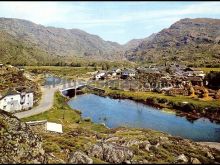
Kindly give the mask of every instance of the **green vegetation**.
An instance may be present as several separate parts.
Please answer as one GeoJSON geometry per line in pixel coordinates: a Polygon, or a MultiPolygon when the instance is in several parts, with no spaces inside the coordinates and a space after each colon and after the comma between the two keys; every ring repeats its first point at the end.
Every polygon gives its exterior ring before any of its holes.
{"type": "Polygon", "coordinates": [[[54,75],[60,77],[64,77],[70,79],[74,79],[78,76],[82,77],[88,72],[94,72],[95,70],[95,68],[93,67],[76,67],[62,66],[64,67],[58,66],[25,66],[24,68],[28,71],[35,74],[49,74],[54,75]]]}
{"type": "Polygon", "coordinates": [[[206,73],[208,73],[212,71],[219,71],[220,73],[220,67],[218,68],[197,68],[200,69],[206,73]]]}
{"type": "Polygon", "coordinates": [[[127,91],[113,90],[109,89],[105,89],[106,91],[106,95],[117,95],[123,97],[131,98],[133,100],[146,100],[147,98],[162,99],[158,101],[162,103],[162,102],[167,100],[175,103],[184,102],[192,103],[192,104],[205,107],[209,107],[210,105],[213,107],[218,107],[220,106],[220,102],[216,100],[209,101],[205,101],[195,98],[193,98],[186,96],[179,95],[175,96],[167,96],[163,94],[159,93],[151,92],[139,92],[127,91]]]}
{"type": "Polygon", "coordinates": [[[209,88],[218,89],[220,89],[220,71],[213,71],[209,72],[206,76],[207,81],[209,82],[208,85],[209,88]]]}

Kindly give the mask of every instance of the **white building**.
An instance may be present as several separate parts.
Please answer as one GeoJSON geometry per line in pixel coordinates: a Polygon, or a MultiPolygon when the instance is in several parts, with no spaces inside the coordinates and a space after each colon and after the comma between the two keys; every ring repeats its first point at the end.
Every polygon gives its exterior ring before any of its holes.
{"type": "Polygon", "coordinates": [[[28,110],[28,109],[33,107],[33,101],[34,99],[33,92],[21,92],[13,91],[13,94],[12,92],[7,94],[4,96],[0,98],[0,109],[4,110],[8,112],[12,112],[20,110],[28,110]]]}
{"type": "Polygon", "coordinates": [[[62,124],[55,123],[51,122],[49,122],[46,120],[43,120],[39,121],[30,121],[25,123],[30,126],[33,130],[35,130],[39,131],[40,128],[40,131],[54,132],[59,133],[63,133],[62,124]]]}
{"type": "Polygon", "coordinates": [[[105,76],[106,72],[103,71],[99,71],[94,77],[97,81],[98,80],[105,76]]]}
{"type": "Polygon", "coordinates": [[[130,77],[134,77],[135,75],[135,71],[131,69],[127,69],[122,72],[122,77],[125,78],[130,77]]]}

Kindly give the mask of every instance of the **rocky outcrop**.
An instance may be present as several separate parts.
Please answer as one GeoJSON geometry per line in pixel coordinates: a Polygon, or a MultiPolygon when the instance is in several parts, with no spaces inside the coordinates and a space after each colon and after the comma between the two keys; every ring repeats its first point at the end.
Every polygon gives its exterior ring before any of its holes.
{"type": "Polygon", "coordinates": [[[133,152],[129,149],[126,147],[121,146],[111,143],[98,143],[91,147],[91,149],[89,151],[89,156],[92,156],[98,158],[107,162],[114,163],[122,163],[131,160],[133,156],[133,152]]]}
{"type": "Polygon", "coordinates": [[[187,163],[188,161],[187,157],[183,154],[182,154],[178,156],[176,161],[180,163],[180,162],[187,163]]]}
{"type": "Polygon", "coordinates": [[[47,163],[47,158],[45,154],[44,150],[42,147],[42,138],[37,135],[33,133],[27,125],[19,120],[19,119],[4,111],[0,110],[0,142],[0,153],[1,157],[0,159],[0,163],[47,163]]]}
{"type": "Polygon", "coordinates": [[[80,151],[76,151],[76,152],[71,153],[69,157],[70,157],[69,159],[69,163],[78,164],[92,164],[93,162],[94,161],[90,158],[84,153],[80,151]]]}

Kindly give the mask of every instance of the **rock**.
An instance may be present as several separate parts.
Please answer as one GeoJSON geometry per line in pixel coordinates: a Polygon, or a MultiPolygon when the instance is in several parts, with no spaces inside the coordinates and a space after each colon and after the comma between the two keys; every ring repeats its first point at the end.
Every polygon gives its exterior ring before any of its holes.
{"type": "Polygon", "coordinates": [[[149,161],[145,159],[143,161],[144,165],[145,164],[149,163],[149,161]]]}
{"type": "Polygon", "coordinates": [[[132,140],[127,141],[123,144],[121,145],[124,146],[129,147],[134,145],[138,145],[144,142],[142,141],[140,141],[132,139],[132,140]]]}
{"type": "Polygon", "coordinates": [[[177,162],[182,162],[187,163],[188,161],[187,157],[183,154],[179,155],[177,158],[177,162]]]}
{"type": "Polygon", "coordinates": [[[206,153],[206,154],[208,158],[213,159],[215,159],[213,155],[209,152],[206,153]]]}
{"type": "Polygon", "coordinates": [[[99,143],[92,146],[92,147],[89,151],[89,156],[92,156],[98,158],[107,162],[114,163],[120,163],[124,162],[128,160],[131,160],[133,156],[133,152],[129,149],[126,147],[120,146],[113,143],[99,143]]]}
{"type": "Polygon", "coordinates": [[[130,164],[131,164],[131,161],[127,160],[123,163],[130,164]]]}
{"type": "Polygon", "coordinates": [[[145,151],[150,151],[151,144],[150,143],[147,139],[146,141],[145,141],[140,144],[139,143],[139,148],[142,149],[147,150],[145,151]]]}
{"type": "Polygon", "coordinates": [[[96,144],[90,149],[89,154],[89,156],[91,156],[101,159],[103,159],[103,149],[102,145],[96,144]]]}
{"type": "Polygon", "coordinates": [[[191,158],[190,161],[192,164],[201,164],[201,162],[196,158],[191,158]]]}
{"type": "Polygon", "coordinates": [[[155,144],[157,145],[151,145],[149,149],[152,150],[150,149],[154,150],[158,149],[158,148],[160,144],[160,143],[155,144]]]}
{"type": "Polygon", "coordinates": [[[168,137],[164,137],[162,136],[158,138],[162,141],[168,141],[170,139],[168,137]]]}
{"type": "Polygon", "coordinates": [[[48,159],[42,146],[42,139],[40,136],[33,133],[29,126],[22,122],[16,117],[5,111],[0,110],[0,133],[1,131],[0,138],[0,153],[1,157],[0,162],[2,164],[8,164],[12,163],[12,164],[16,163],[20,164],[32,163],[36,164],[40,163],[40,164],[49,162],[48,161],[48,159]]]}
{"type": "Polygon", "coordinates": [[[68,161],[69,163],[78,164],[92,164],[93,162],[94,161],[90,158],[84,153],[80,151],[75,151],[77,152],[74,152],[69,155],[69,159],[68,161]]]}
{"type": "Polygon", "coordinates": [[[112,137],[110,138],[105,140],[105,142],[118,141],[120,139],[117,137],[112,137]]]}

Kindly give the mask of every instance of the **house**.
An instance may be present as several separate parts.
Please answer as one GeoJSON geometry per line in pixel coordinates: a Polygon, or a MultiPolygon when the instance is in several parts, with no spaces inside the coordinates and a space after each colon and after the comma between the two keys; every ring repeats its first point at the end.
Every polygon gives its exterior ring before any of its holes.
{"type": "Polygon", "coordinates": [[[43,120],[39,121],[34,121],[26,122],[27,126],[28,124],[32,130],[38,132],[40,131],[45,132],[52,132],[59,133],[63,133],[62,125],[60,124],[55,123],[51,122],[49,122],[46,120],[43,120]]]}
{"type": "Polygon", "coordinates": [[[94,79],[97,80],[104,78],[105,74],[106,76],[106,71],[99,71],[96,75],[95,73],[94,79]]]}
{"type": "Polygon", "coordinates": [[[8,112],[12,112],[22,110],[27,110],[33,107],[33,105],[34,97],[33,92],[29,91],[25,92],[26,91],[19,92],[15,90],[11,90],[5,95],[0,98],[0,109],[4,110],[8,112]]]}
{"type": "Polygon", "coordinates": [[[111,71],[116,73],[117,75],[121,73],[121,69],[119,68],[112,68],[112,70],[111,71]]]}
{"type": "Polygon", "coordinates": [[[0,63],[0,67],[1,69],[4,65],[5,64],[0,63]]]}
{"type": "Polygon", "coordinates": [[[131,69],[126,69],[122,71],[122,73],[121,77],[123,78],[134,77],[135,75],[135,71],[131,69]]]}

